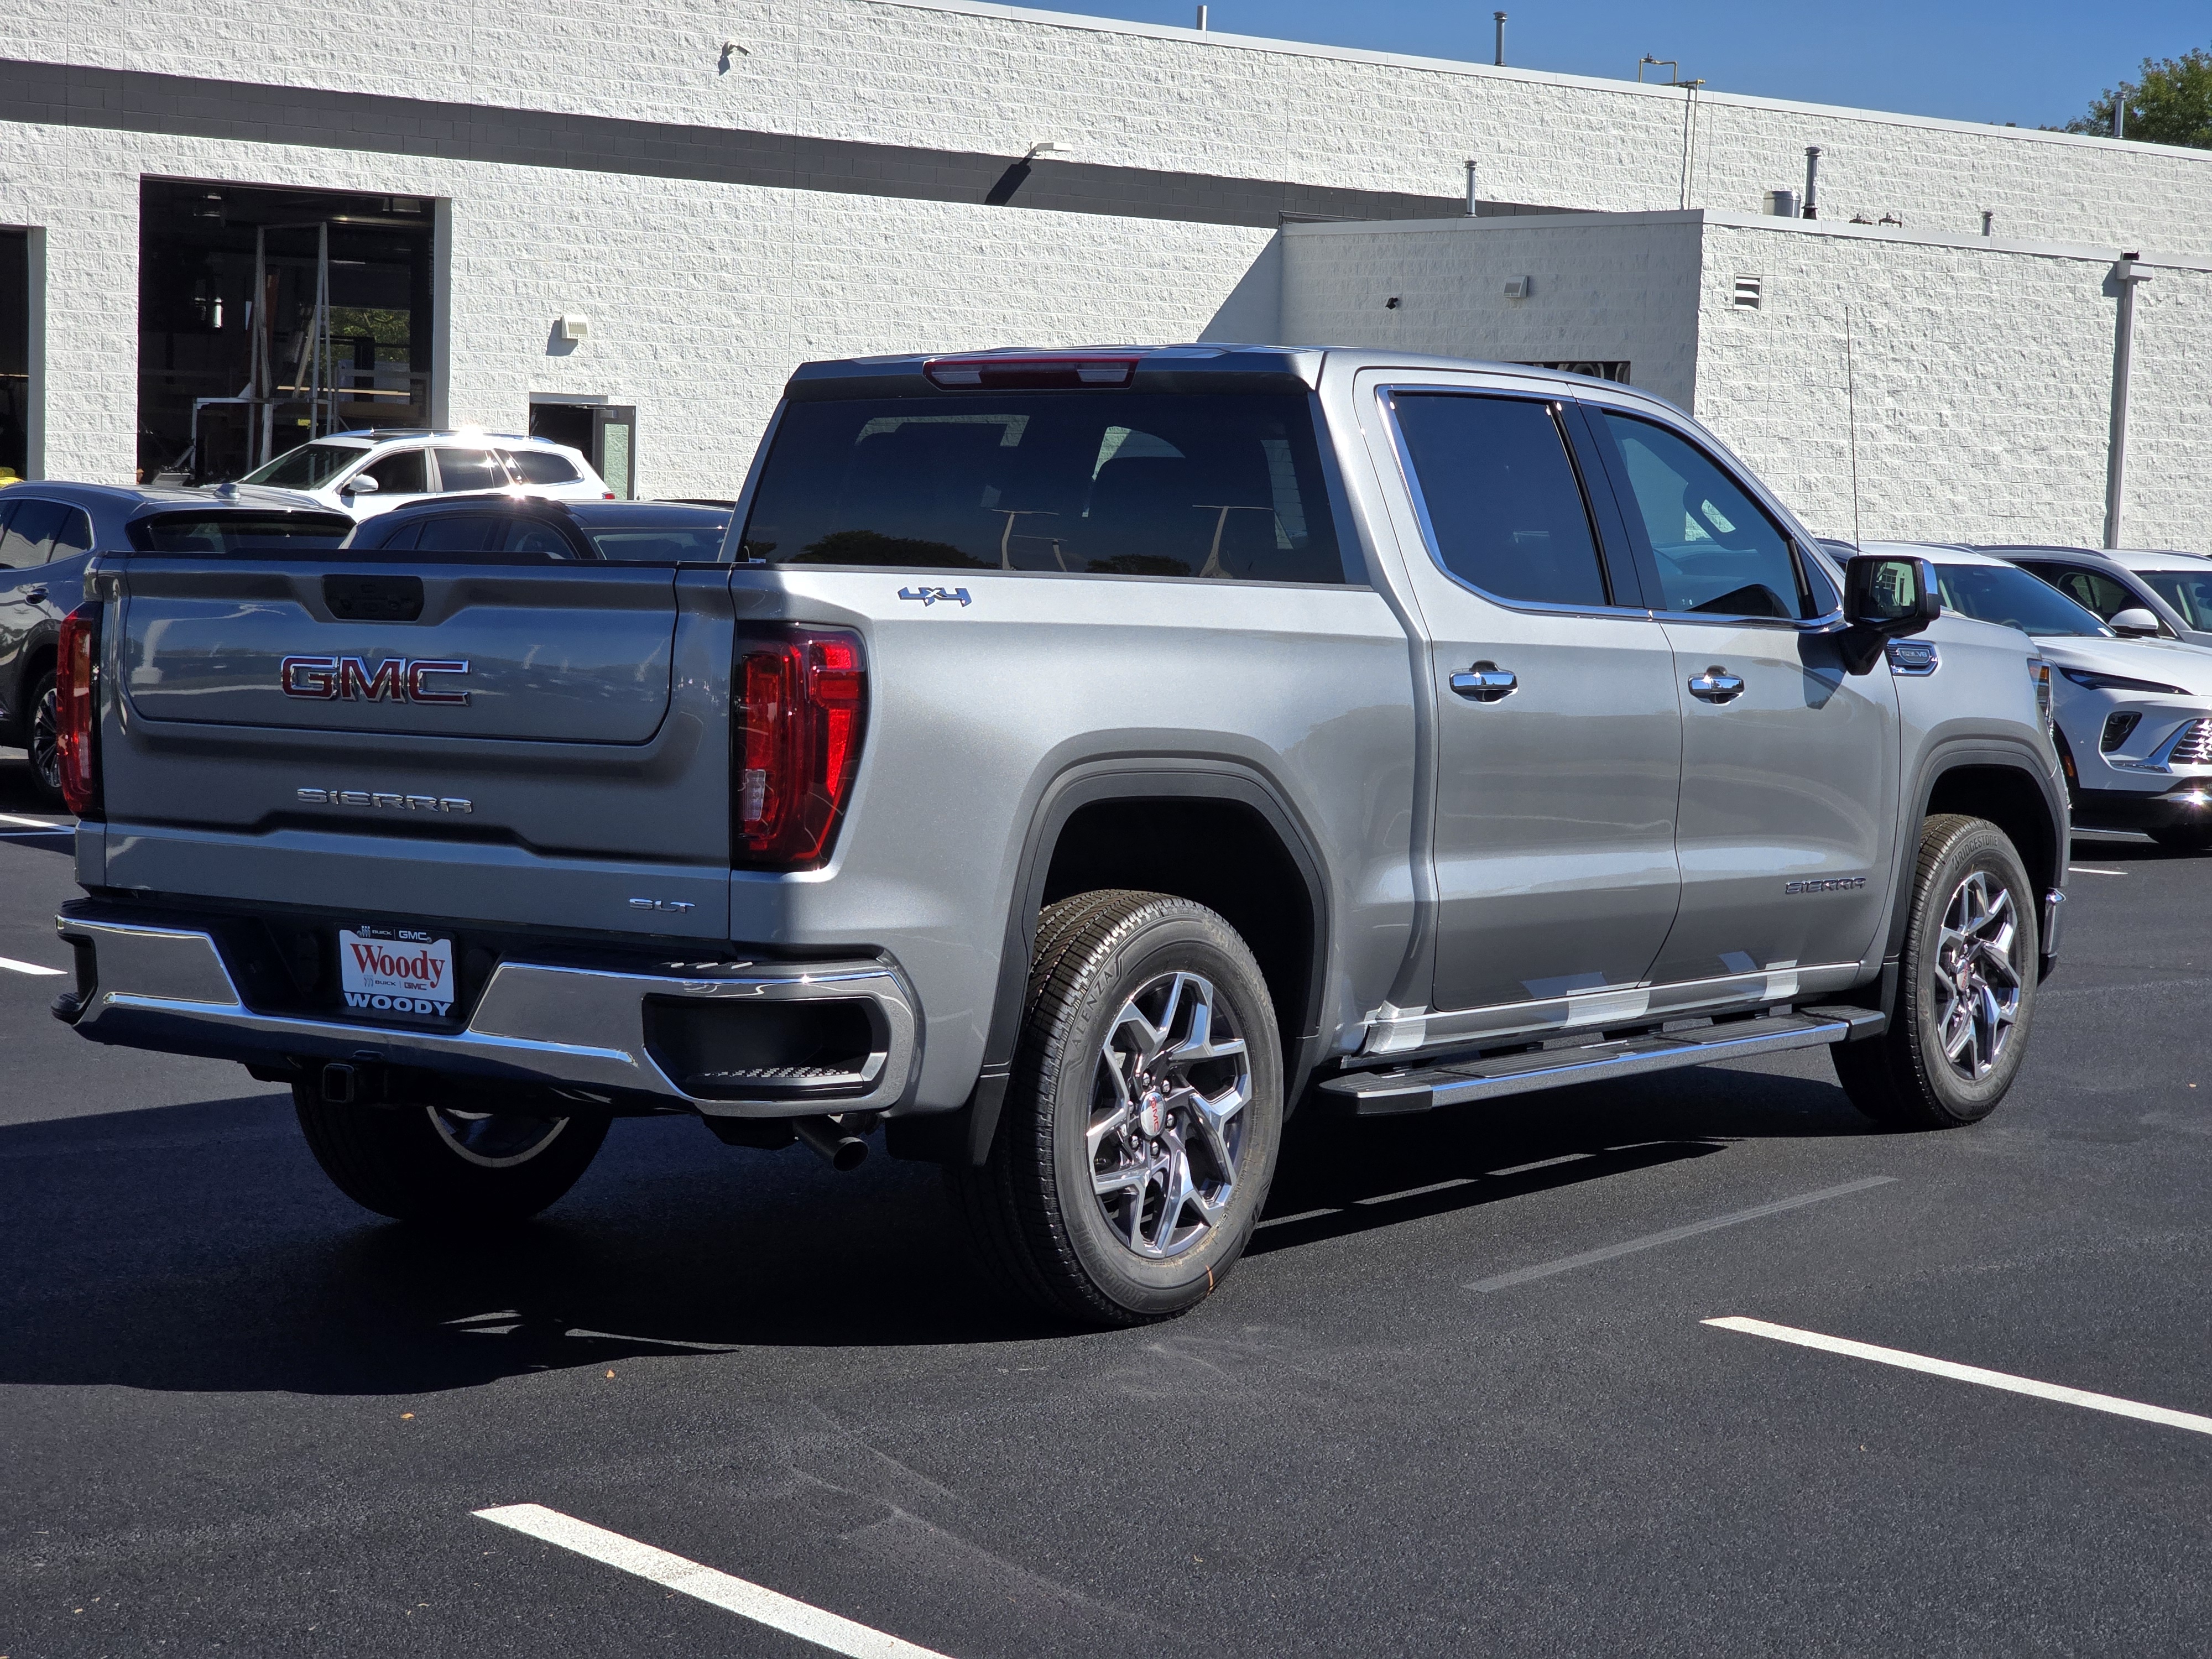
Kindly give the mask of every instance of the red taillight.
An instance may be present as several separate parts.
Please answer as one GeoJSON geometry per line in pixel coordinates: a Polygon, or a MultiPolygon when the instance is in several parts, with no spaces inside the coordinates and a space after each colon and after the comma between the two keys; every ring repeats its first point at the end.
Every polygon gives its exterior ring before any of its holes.
{"type": "Polygon", "coordinates": [[[933,385],[947,389],[1062,389],[1125,387],[1130,385],[1139,361],[1138,356],[1084,351],[1051,354],[983,354],[971,356],[933,358],[925,362],[922,370],[933,385]]]}
{"type": "Polygon", "coordinates": [[[97,817],[101,805],[96,748],[98,712],[96,680],[99,655],[99,605],[87,603],[65,616],[60,629],[57,674],[58,757],[63,793],[69,810],[80,817],[97,817]]]}
{"type": "Polygon", "coordinates": [[[802,868],[817,866],[826,859],[856,772],[866,717],[866,676],[860,636],[843,630],[793,628],[740,641],[736,660],[733,759],[733,858],[748,867],[802,868]]]}

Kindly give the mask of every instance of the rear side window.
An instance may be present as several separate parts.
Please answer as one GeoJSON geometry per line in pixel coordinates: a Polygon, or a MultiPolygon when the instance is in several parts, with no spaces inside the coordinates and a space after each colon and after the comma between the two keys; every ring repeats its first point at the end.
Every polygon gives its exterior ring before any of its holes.
{"type": "Polygon", "coordinates": [[[503,488],[510,482],[504,469],[489,452],[459,449],[442,449],[437,453],[437,464],[441,493],[495,489],[503,488]]]}
{"type": "Polygon", "coordinates": [[[17,501],[3,530],[0,530],[0,567],[20,568],[46,563],[52,553],[54,540],[74,510],[60,503],[35,498],[17,501]]]}
{"type": "Polygon", "coordinates": [[[1328,503],[1309,400],[1296,394],[1164,394],[1074,392],[960,393],[902,398],[795,403],[786,407],[740,544],[752,560],[948,572],[993,569],[1342,584],[1346,579],[1328,503]]]}
{"type": "Polygon", "coordinates": [[[1626,481],[1632,502],[1632,524],[1642,530],[1666,611],[1797,620],[1815,615],[1812,597],[1801,580],[1788,536],[1722,467],[1685,439],[1656,423],[1606,410],[1595,424],[1611,438],[1620,477],[1626,481]]]}
{"type": "Polygon", "coordinates": [[[501,452],[501,458],[522,482],[531,484],[549,485],[577,482],[580,476],[574,466],[563,457],[550,452],[525,450],[515,452],[501,452]]]}
{"type": "Polygon", "coordinates": [[[1584,497],[1554,411],[1547,403],[1459,394],[1397,394],[1393,404],[1438,560],[1451,574],[1480,591],[1508,600],[1601,607],[1609,600],[1584,497]]]}
{"type": "Polygon", "coordinates": [[[2106,574],[2076,566],[2053,566],[2044,572],[2062,592],[2107,622],[2121,611],[2139,606],[2141,602],[2120,583],[2106,574]]]}
{"type": "Polygon", "coordinates": [[[2172,608],[2191,630],[2212,630],[2212,574],[2176,570],[2158,570],[2140,573],[2142,579],[2172,608]]]}
{"type": "Polygon", "coordinates": [[[319,513],[270,513],[249,510],[185,509],[135,520],[126,527],[134,547],[141,552],[178,554],[268,554],[337,547],[354,528],[353,520],[343,514],[319,513]]]}
{"type": "Polygon", "coordinates": [[[80,509],[71,509],[67,514],[56,534],[50,556],[52,560],[60,560],[87,553],[91,550],[94,534],[88,516],[80,509]]]}

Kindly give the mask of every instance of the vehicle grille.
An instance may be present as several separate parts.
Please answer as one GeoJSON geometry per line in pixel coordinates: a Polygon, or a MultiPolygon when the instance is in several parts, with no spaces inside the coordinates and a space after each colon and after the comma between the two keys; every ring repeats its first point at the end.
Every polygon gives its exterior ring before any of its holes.
{"type": "Polygon", "coordinates": [[[2168,756],[2168,764],[2192,765],[2212,764],[2212,720],[2199,720],[2191,723],[2172,746],[2168,756]]]}
{"type": "Polygon", "coordinates": [[[2109,716],[2104,726],[2100,743],[2100,752],[2110,753],[2120,748],[2139,723],[2141,717],[2139,713],[2117,713],[2109,716]]]}

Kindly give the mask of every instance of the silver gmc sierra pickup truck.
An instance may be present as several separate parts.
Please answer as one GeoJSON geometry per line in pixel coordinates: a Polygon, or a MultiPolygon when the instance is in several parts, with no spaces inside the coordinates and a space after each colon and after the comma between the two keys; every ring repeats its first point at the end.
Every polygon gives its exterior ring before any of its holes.
{"type": "Polygon", "coordinates": [[[571,1187],[619,1114],[689,1113],[733,1145],[806,1145],[846,1167],[880,1128],[893,1155],[941,1162],[984,1255],[1015,1290],[1079,1321],[1132,1323],[1187,1310],[1223,1279],[1259,1218],[1287,1115],[1408,1113],[1680,1066],[1827,1044],[1850,1100],[1885,1125],[1959,1126],[1990,1113],[2015,1077],[2056,939],[2069,826],[2043,665],[2019,632],[1942,612],[1932,571],[1914,556],[1832,557],[1709,432],[1632,387],[1530,369],[1373,352],[1188,345],[822,362],[797,371],[747,480],[720,556],[580,556],[500,499],[386,514],[336,552],[203,555],[101,548],[62,645],[61,746],[84,896],[58,918],[77,975],[55,1012],[91,1041],[229,1059],[292,1089],[309,1146],[343,1191],[382,1214],[450,1226],[527,1217],[571,1187]]]}

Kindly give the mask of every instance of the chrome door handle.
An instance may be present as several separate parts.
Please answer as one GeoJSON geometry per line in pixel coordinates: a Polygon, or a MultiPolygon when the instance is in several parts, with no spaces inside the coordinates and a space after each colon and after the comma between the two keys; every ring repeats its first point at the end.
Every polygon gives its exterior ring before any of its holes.
{"type": "Polygon", "coordinates": [[[1725,703],[1738,696],[1746,687],[1742,678],[1730,673],[1721,665],[1713,664],[1702,674],[1687,682],[1688,689],[1693,696],[1709,702],[1725,703]]]}
{"type": "Polygon", "coordinates": [[[1517,678],[1512,671],[1498,669],[1495,664],[1486,659],[1474,663],[1470,671],[1452,672],[1448,682],[1454,692],[1472,701],[1494,702],[1510,695],[1517,689],[1517,678]]]}
{"type": "Polygon", "coordinates": [[[37,603],[44,601],[47,598],[48,588],[42,585],[28,587],[21,592],[20,598],[24,603],[37,603]]]}

